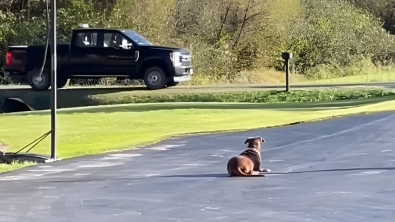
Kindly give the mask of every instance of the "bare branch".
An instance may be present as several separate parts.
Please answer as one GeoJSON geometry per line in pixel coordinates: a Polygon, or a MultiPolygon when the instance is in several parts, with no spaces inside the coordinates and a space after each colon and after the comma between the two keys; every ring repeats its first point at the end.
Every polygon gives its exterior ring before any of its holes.
{"type": "Polygon", "coordinates": [[[243,22],[237,37],[233,46],[232,45],[232,49],[236,46],[239,40],[245,25],[248,11],[250,8],[249,9],[250,1],[251,0],[248,0],[247,6],[244,14],[243,22]]]}
{"type": "Polygon", "coordinates": [[[230,2],[228,6],[227,6],[223,21],[222,21],[220,30],[219,31],[217,37],[217,42],[220,40],[223,28],[227,18],[227,16],[229,12],[231,5],[231,4],[230,2]]]}
{"type": "Polygon", "coordinates": [[[252,15],[247,18],[246,17],[246,21],[247,21],[263,13],[263,11],[261,11],[252,15]]]}
{"type": "Polygon", "coordinates": [[[262,2],[259,2],[254,5],[249,8],[252,9],[256,7],[257,6],[262,4],[262,2]]]}

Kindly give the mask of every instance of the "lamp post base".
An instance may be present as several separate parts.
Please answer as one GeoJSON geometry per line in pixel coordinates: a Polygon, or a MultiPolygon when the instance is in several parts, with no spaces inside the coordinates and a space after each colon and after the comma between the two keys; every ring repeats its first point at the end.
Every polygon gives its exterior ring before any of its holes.
{"type": "Polygon", "coordinates": [[[21,153],[20,153],[0,152],[0,163],[2,163],[11,164],[16,162],[17,163],[29,162],[38,163],[48,163],[58,161],[62,159],[53,159],[48,156],[39,154],[21,153]]]}

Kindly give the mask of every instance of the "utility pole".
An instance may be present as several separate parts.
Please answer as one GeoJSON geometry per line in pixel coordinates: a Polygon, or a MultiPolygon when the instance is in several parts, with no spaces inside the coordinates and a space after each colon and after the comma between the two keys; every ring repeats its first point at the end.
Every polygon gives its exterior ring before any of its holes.
{"type": "Polygon", "coordinates": [[[55,160],[56,158],[57,144],[56,123],[57,103],[57,55],[56,26],[56,0],[51,0],[51,90],[52,94],[51,101],[51,159],[55,160]]]}

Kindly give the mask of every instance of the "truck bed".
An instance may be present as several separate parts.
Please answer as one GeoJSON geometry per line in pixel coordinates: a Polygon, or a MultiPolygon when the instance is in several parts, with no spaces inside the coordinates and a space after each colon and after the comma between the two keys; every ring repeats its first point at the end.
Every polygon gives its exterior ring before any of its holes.
{"type": "MultiPolygon", "coordinates": [[[[8,52],[11,52],[13,55],[13,65],[6,65],[5,69],[10,73],[11,77],[20,77],[26,75],[27,72],[32,70],[41,68],[44,54],[45,46],[10,46],[8,52]]],[[[57,46],[57,50],[58,66],[61,66],[64,62],[69,60],[69,44],[63,44],[57,46]]],[[[46,69],[49,69],[51,64],[50,62],[51,50],[49,46],[47,54],[47,58],[45,66],[46,69]]]]}

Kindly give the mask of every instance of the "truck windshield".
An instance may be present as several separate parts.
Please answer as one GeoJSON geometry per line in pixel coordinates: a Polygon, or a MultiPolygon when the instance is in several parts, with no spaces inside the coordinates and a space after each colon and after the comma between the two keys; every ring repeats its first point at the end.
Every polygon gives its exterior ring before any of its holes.
{"type": "Polygon", "coordinates": [[[136,44],[141,45],[153,45],[153,44],[135,32],[130,30],[126,30],[122,31],[122,32],[136,43],[136,44]]]}

